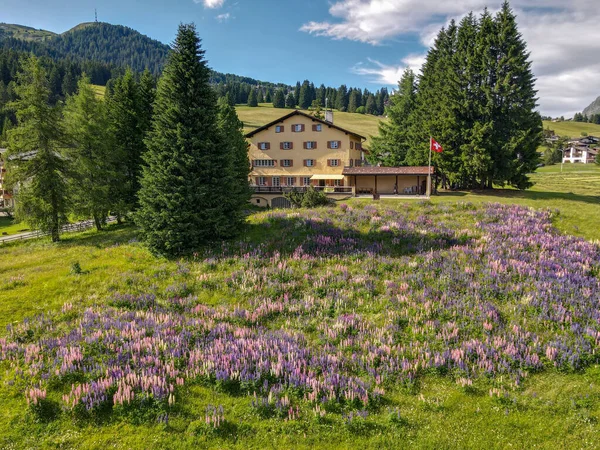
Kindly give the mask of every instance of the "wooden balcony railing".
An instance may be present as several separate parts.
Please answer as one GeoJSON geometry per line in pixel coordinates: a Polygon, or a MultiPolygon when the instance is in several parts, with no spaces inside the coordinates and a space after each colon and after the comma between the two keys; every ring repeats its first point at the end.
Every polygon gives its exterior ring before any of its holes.
{"type": "MultiPolygon", "coordinates": [[[[309,186],[260,186],[254,185],[250,187],[254,193],[264,193],[281,194],[291,192],[306,192],[309,186]]],[[[353,195],[355,194],[355,190],[354,186],[311,186],[318,191],[322,191],[326,194],[344,194],[353,195]]]]}

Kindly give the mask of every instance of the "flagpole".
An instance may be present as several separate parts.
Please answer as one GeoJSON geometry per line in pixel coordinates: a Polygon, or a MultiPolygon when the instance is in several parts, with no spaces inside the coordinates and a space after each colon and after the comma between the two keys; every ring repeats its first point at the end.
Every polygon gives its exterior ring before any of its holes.
{"type": "Polygon", "coordinates": [[[429,192],[429,196],[431,195],[432,185],[431,187],[432,182],[431,173],[431,169],[432,149],[432,137],[430,136],[429,146],[430,148],[429,156],[428,173],[427,179],[428,181],[428,186],[426,190],[426,194],[428,189],[429,192]]]}

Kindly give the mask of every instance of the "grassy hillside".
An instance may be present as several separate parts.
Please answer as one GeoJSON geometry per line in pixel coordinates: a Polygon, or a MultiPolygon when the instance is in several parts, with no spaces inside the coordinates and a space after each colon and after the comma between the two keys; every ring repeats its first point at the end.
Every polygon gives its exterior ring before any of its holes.
{"type": "Polygon", "coordinates": [[[600,137],[600,125],[587,123],[567,121],[560,122],[543,121],[544,130],[548,128],[554,131],[558,136],[567,136],[573,138],[580,138],[583,131],[589,135],[598,136],[600,137]]]}
{"type": "MultiPolygon", "coordinates": [[[[249,132],[259,127],[291,112],[291,109],[281,109],[273,108],[272,104],[264,103],[255,108],[242,105],[235,106],[240,119],[244,124],[244,131],[249,132]]],[[[334,123],[339,126],[358,133],[368,138],[373,135],[378,135],[378,125],[381,118],[370,115],[363,114],[347,113],[334,111],[334,123]]]]}
{"type": "MultiPolygon", "coordinates": [[[[0,256],[0,326],[13,325],[0,335],[0,347],[10,354],[16,345],[27,349],[28,366],[46,369],[35,346],[68,345],[67,351],[44,362],[57,367],[57,374],[40,382],[49,389],[45,408],[28,407],[23,393],[31,377],[28,371],[15,372],[13,361],[0,362],[0,448],[149,448],[166,449],[207,448],[449,448],[596,448],[600,413],[600,370],[589,350],[582,350],[589,359],[581,369],[555,368],[538,346],[559,341],[559,352],[580,342],[570,338],[583,316],[595,317],[591,301],[588,276],[533,279],[531,273],[563,269],[563,258],[574,258],[593,247],[545,231],[545,216],[514,208],[509,210],[479,204],[487,199],[553,208],[560,204],[552,197],[511,197],[498,193],[443,195],[431,202],[351,201],[349,208],[253,213],[239,253],[218,247],[214,256],[172,261],[152,255],[138,242],[135,228],[114,226],[101,233],[93,231],[68,236],[56,245],[43,240],[7,245],[0,256]],[[306,401],[301,386],[274,395],[292,403],[294,415],[235,383],[201,376],[177,387],[175,406],[153,409],[139,396],[134,407],[113,407],[112,402],[95,410],[57,408],[63,395],[91,375],[77,369],[79,351],[100,367],[109,364],[114,374],[132,354],[151,371],[169,358],[172,341],[184,326],[182,346],[196,341],[201,351],[226,360],[235,354],[245,363],[256,352],[282,351],[275,362],[285,368],[289,357],[304,375],[304,353],[336,352],[336,358],[311,360],[310,364],[334,365],[343,358],[339,373],[369,378],[368,369],[357,365],[362,361],[380,371],[389,352],[405,351],[383,377],[384,398],[364,408],[356,401],[306,401]],[[458,368],[420,369],[414,382],[392,376],[427,345],[436,353],[462,345],[471,350],[464,357],[475,371],[481,354],[509,361],[499,373],[465,379],[458,368]],[[520,358],[524,347],[541,355],[544,364],[531,372],[520,358]],[[205,425],[211,406],[223,407],[225,421],[218,428],[205,425]],[[571,300],[575,306],[568,326],[550,320],[571,300]],[[217,333],[237,330],[239,339],[217,338],[215,353],[209,352],[217,333]],[[516,387],[510,380],[515,368],[529,372],[516,387]],[[115,347],[127,347],[117,364],[109,355],[115,347]],[[123,332],[118,341],[104,336],[115,328],[123,332]],[[538,284],[548,290],[538,299],[531,294],[538,284]],[[81,264],[82,274],[70,273],[74,261],[81,264]],[[294,249],[304,243],[305,254],[297,256],[294,249]],[[239,356],[236,345],[252,346],[239,356]],[[539,303],[549,294],[555,304],[539,303]],[[133,302],[150,298],[152,306],[133,302]],[[44,313],[43,319],[23,320],[44,313]],[[82,331],[86,339],[73,340],[82,331]],[[256,244],[258,253],[245,246],[256,244]]],[[[600,208],[581,193],[562,193],[582,211],[600,208]]],[[[537,188],[551,194],[558,186],[553,173],[540,173],[537,188]]],[[[263,370],[270,384],[277,380],[280,368],[263,370]]],[[[174,370],[185,367],[182,354],[174,359],[174,370]]],[[[597,224],[580,223],[589,233],[597,224]]]]}
{"type": "Polygon", "coordinates": [[[45,41],[53,37],[58,36],[54,33],[46,30],[36,29],[29,27],[21,25],[0,23],[0,34],[2,32],[10,37],[30,41],[45,41]]]}

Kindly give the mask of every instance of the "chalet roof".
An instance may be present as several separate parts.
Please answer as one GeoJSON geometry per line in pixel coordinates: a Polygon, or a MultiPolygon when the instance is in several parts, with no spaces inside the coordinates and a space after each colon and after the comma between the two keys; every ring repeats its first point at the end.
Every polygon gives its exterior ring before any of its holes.
{"type": "Polygon", "coordinates": [[[260,132],[286,120],[291,117],[298,115],[306,117],[311,119],[312,121],[320,123],[343,132],[347,134],[351,134],[365,140],[367,138],[357,133],[343,128],[321,119],[315,117],[298,110],[295,110],[290,113],[256,129],[247,134],[246,133],[246,138],[249,138],[260,132]]]}
{"type": "MultiPolygon", "coordinates": [[[[427,166],[416,166],[394,167],[361,166],[363,167],[345,167],[342,174],[346,176],[359,175],[427,175],[430,168],[427,166]]],[[[430,167],[432,175],[435,171],[434,167],[430,167]]]]}

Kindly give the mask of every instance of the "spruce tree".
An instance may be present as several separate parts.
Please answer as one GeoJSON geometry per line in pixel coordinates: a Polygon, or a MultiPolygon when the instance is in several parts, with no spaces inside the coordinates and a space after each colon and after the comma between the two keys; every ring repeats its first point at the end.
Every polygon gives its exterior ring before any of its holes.
{"type": "Polygon", "coordinates": [[[169,255],[177,255],[189,253],[206,243],[229,236],[232,232],[232,222],[236,221],[240,211],[232,209],[231,186],[236,180],[231,170],[229,144],[218,128],[216,96],[209,82],[210,72],[194,25],[180,25],[174,44],[158,86],[154,110],[153,125],[146,141],[148,149],[144,156],[145,163],[139,195],[140,207],[136,215],[136,222],[140,226],[142,238],[153,252],[169,255]]]}
{"type": "Polygon", "coordinates": [[[296,107],[296,103],[295,96],[294,94],[290,92],[287,97],[286,100],[286,104],[285,106],[289,108],[294,108],[296,107]]]}
{"type": "Polygon", "coordinates": [[[310,89],[310,84],[308,80],[305,80],[301,86],[298,105],[300,109],[307,109],[311,106],[312,102],[311,94],[310,89]]]}
{"type": "Polygon", "coordinates": [[[31,56],[22,61],[22,71],[18,77],[18,83],[15,89],[18,99],[9,106],[16,111],[17,127],[8,131],[8,145],[7,162],[9,167],[10,183],[17,188],[16,216],[30,225],[50,234],[53,242],[59,241],[62,224],[66,224],[69,205],[69,198],[67,186],[68,172],[68,164],[61,152],[60,118],[58,109],[50,106],[51,91],[45,71],[37,57],[31,56]]]}
{"type": "Polygon", "coordinates": [[[349,96],[348,108],[347,111],[351,113],[355,113],[358,106],[359,106],[356,90],[352,89],[349,96]]]}
{"type": "Polygon", "coordinates": [[[265,102],[264,99],[263,92],[261,88],[260,87],[257,91],[257,102],[260,104],[265,102]]]}
{"type": "Polygon", "coordinates": [[[300,103],[300,95],[301,85],[299,81],[296,84],[296,85],[295,89],[293,93],[294,97],[294,105],[290,107],[296,108],[295,107],[300,103]]]}
{"type": "Polygon", "coordinates": [[[379,129],[379,135],[373,138],[370,148],[370,159],[374,162],[380,163],[385,166],[398,166],[406,164],[406,156],[411,144],[409,139],[408,132],[411,126],[411,118],[414,112],[416,100],[416,78],[414,73],[408,68],[403,74],[398,86],[398,90],[390,99],[390,105],[387,110],[388,120],[380,122],[379,129]]]}
{"type": "Polygon", "coordinates": [[[74,212],[84,218],[93,217],[96,229],[101,230],[111,205],[110,192],[111,183],[116,179],[111,175],[113,169],[109,155],[110,150],[103,102],[99,100],[91,86],[89,78],[83,76],[78,83],[78,89],[76,95],[68,97],[64,113],[64,124],[66,140],[69,144],[63,153],[70,163],[72,177],[70,181],[74,212]]]}
{"type": "Polygon", "coordinates": [[[245,212],[252,194],[249,184],[249,177],[251,168],[248,156],[249,145],[243,133],[243,123],[239,120],[235,108],[230,106],[221,98],[218,103],[218,125],[222,140],[225,144],[224,148],[229,152],[227,159],[229,166],[228,170],[231,174],[231,178],[228,185],[223,186],[224,190],[228,188],[228,195],[224,197],[228,204],[228,209],[231,213],[229,221],[230,230],[228,234],[233,235],[242,227],[245,221],[245,212]]]}
{"type": "Polygon", "coordinates": [[[266,94],[264,100],[265,103],[271,103],[273,102],[271,94],[271,91],[268,89],[267,88],[266,94]]]}
{"type": "Polygon", "coordinates": [[[141,96],[140,88],[131,70],[127,70],[125,74],[114,81],[111,92],[106,98],[108,127],[113,147],[111,154],[115,172],[120,176],[120,182],[113,183],[111,195],[113,199],[113,209],[119,217],[135,210],[138,204],[137,197],[140,186],[139,179],[141,174],[142,156],[146,149],[144,141],[145,134],[150,126],[149,119],[151,115],[151,104],[154,94],[152,90],[141,96]]]}
{"type": "Polygon", "coordinates": [[[251,89],[250,93],[249,93],[247,105],[250,107],[257,107],[258,105],[257,97],[255,89],[251,89]]]}
{"type": "Polygon", "coordinates": [[[344,112],[347,110],[348,104],[348,95],[347,88],[345,85],[341,85],[338,90],[336,96],[334,107],[340,111],[344,112]]]}
{"type": "Polygon", "coordinates": [[[285,108],[285,95],[282,89],[277,89],[274,95],[273,102],[273,107],[276,108],[285,108]]]}

